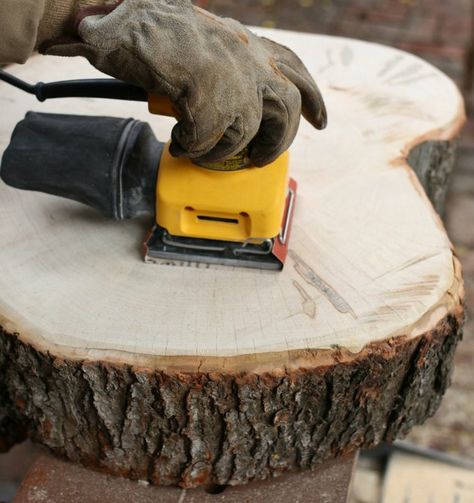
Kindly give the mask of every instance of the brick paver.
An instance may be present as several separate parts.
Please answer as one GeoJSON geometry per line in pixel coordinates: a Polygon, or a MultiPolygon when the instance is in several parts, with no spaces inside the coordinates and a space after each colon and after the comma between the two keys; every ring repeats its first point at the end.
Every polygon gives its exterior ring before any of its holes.
{"type": "Polygon", "coordinates": [[[351,477],[356,458],[350,456],[323,464],[318,471],[313,472],[309,471],[289,473],[272,480],[260,481],[241,486],[224,488],[220,486],[194,489],[182,489],[175,487],[153,487],[143,482],[135,482],[91,471],[74,464],[43,454],[34,464],[22,484],[13,503],[116,503],[120,502],[139,503],[266,503],[270,501],[281,502],[289,500],[303,502],[312,501],[316,493],[318,503],[341,503],[347,501],[351,477]]]}

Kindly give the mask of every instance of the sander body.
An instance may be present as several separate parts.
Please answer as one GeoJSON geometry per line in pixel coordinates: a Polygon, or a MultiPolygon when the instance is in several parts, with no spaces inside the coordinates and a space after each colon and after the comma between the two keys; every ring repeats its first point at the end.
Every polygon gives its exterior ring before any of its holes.
{"type": "MultiPolygon", "coordinates": [[[[76,200],[94,207],[106,216],[121,220],[144,214],[154,215],[154,224],[144,243],[144,262],[173,265],[188,265],[199,263],[281,271],[286,259],[295,205],[297,184],[289,175],[289,153],[285,152],[273,162],[263,167],[252,167],[246,150],[223,162],[198,164],[186,158],[170,156],[169,143],[164,145],[156,140],[148,124],[131,119],[80,116],[29,112],[17,126],[2,159],[0,176],[7,185],[22,189],[41,191],[76,200]],[[85,152],[80,158],[73,157],[76,152],[85,152]]],[[[37,96],[38,100],[63,97],[91,97],[147,101],[150,113],[178,117],[178,112],[167,97],[150,96],[141,88],[113,79],[89,79],[30,85],[0,70],[0,79],[37,96]]]]}

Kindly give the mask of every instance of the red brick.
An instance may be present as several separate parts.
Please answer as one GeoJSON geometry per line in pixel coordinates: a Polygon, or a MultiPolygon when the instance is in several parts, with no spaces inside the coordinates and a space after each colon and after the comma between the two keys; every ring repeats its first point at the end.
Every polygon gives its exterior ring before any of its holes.
{"type": "Polygon", "coordinates": [[[438,35],[439,27],[441,23],[440,19],[434,16],[423,16],[416,14],[418,15],[411,15],[403,31],[403,39],[406,43],[415,44],[424,44],[431,45],[435,44],[438,35]]]}
{"type": "Polygon", "coordinates": [[[447,199],[446,208],[446,221],[448,233],[455,246],[462,247],[474,247],[474,199],[471,194],[461,193],[454,194],[450,193],[447,199]]]}
{"type": "Polygon", "coordinates": [[[440,56],[443,56],[453,58],[457,58],[464,61],[466,54],[466,48],[453,45],[449,45],[427,44],[411,42],[408,40],[404,40],[398,45],[403,49],[414,52],[422,52],[440,56]]]}
{"type": "Polygon", "coordinates": [[[290,473],[268,480],[235,487],[217,487],[213,493],[212,488],[187,490],[174,487],[153,487],[145,483],[139,483],[94,472],[73,464],[46,455],[38,459],[23,482],[15,499],[15,503],[36,503],[40,502],[57,503],[113,503],[119,502],[162,503],[233,503],[250,502],[254,503],[274,501],[311,501],[317,494],[317,500],[322,503],[342,503],[347,501],[355,461],[354,457],[341,459],[322,465],[318,470],[290,473]]]}
{"type": "Polygon", "coordinates": [[[414,8],[418,10],[422,14],[439,16],[443,17],[447,17],[459,15],[467,15],[471,12],[472,6],[471,0],[421,0],[415,3],[414,8]]]}
{"type": "Polygon", "coordinates": [[[463,133],[460,139],[459,145],[461,149],[472,149],[473,151],[471,166],[474,171],[474,117],[471,117],[467,122],[463,129],[463,133]]]}
{"type": "Polygon", "coordinates": [[[30,442],[25,442],[14,447],[9,452],[0,455],[0,501],[11,501],[21,481],[39,454],[39,450],[30,442]]]}
{"type": "Polygon", "coordinates": [[[470,33],[471,20],[467,17],[460,20],[447,18],[442,21],[438,34],[438,40],[440,44],[458,45],[466,48],[469,44],[469,37],[466,35],[470,33]]]}
{"type": "Polygon", "coordinates": [[[341,18],[354,21],[366,21],[385,24],[399,25],[405,18],[408,12],[407,7],[397,8],[369,7],[362,7],[354,2],[341,12],[341,18]]]}
{"type": "MultiPolygon", "coordinates": [[[[397,45],[404,33],[397,27],[379,23],[372,23],[368,22],[360,25],[358,30],[357,37],[361,39],[384,44],[389,45],[397,45]]],[[[351,36],[347,32],[346,36],[351,36]]]]}

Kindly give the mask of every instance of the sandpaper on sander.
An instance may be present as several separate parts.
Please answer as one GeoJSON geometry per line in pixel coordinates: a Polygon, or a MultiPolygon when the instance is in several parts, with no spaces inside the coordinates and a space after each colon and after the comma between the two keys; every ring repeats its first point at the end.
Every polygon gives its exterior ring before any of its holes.
{"type": "MultiPolygon", "coordinates": [[[[296,195],[296,183],[288,174],[288,151],[263,169],[250,165],[246,150],[222,163],[198,165],[185,158],[175,158],[170,155],[169,144],[159,143],[147,122],[130,119],[28,112],[23,120],[18,123],[2,159],[0,176],[4,182],[15,188],[38,191],[68,198],[92,206],[106,216],[118,220],[133,218],[145,214],[153,215],[155,223],[144,243],[145,262],[184,265],[194,263],[217,264],[275,270],[281,270],[286,258],[296,195]]],[[[93,79],[30,85],[0,70],[0,78],[38,97],[40,101],[50,98],[81,96],[148,101],[150,113],[177,116],[172,103],[166,98],[147,95],[144,90],[114,79],[93,79]]]]}

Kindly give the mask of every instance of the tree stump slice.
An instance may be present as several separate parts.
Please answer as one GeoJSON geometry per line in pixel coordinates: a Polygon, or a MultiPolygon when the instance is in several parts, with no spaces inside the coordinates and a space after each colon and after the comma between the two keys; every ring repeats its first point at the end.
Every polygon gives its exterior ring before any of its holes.
{"type": "MultiPolygon", "coordinates": [[[[24,432],[56,453],[102,471],[163,485],[240,484],[299,468],[315,468],[323,461],[403,435],[435,412],[449,381],[453,352],[461,336],[463,289],[460,267],[441,222],[407,161],[412,149],[429,141],[449,145],[464,124],[463,100],[453,83],[435,68],[413,56],[394,49],[353,40],[261,29],[257,30],[296,50],[319,82],[327,103],[330,122],[326,131],[317,132],[303,122],[292,150],[291,170],[300,185],[288,262],[282,273],[227,268],[215,269],[145,265],[140,251],[149,220],[115,223],[72,201],[0,186],[1,243],[0,248],[0,398],[4,443],[14,440],[24,432]]],[[[39,102],[2,83],[0,141],[4,150],[14,127],[28,110],[135,117],[151,123],[159,139],[168,139],[172,121],[149,115],[144,104],[82,99],[39,102]]],[[[98,73],[83,60],[37,56],[11,71],[29,81],[90,77],[98,73]]]]}

